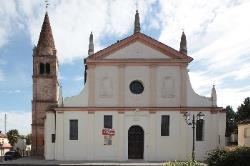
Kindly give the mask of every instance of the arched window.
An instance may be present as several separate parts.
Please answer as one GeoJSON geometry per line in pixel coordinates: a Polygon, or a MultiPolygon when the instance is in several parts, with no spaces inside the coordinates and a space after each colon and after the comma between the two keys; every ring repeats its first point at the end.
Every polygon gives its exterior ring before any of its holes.
{"type": "Polygon", "coordinates": [[[50,74],[50,64],[48,63],[46,63],[46,73],[49,74],[50,74]]]}
{"type": "Polygon", "coordinates": [[[40,63],[40,74],[44,74],[45,70],[45,65],[42,63],[40,63]]]}

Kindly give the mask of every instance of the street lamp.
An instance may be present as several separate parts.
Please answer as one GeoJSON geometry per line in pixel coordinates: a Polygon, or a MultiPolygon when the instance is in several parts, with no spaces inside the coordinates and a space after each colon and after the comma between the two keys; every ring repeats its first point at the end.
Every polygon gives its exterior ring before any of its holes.
{"type": "Polygon", "coordinates": [[[191,117],[190,118],[190,113],[186,112],[185,111],[184,115],[183,115],[187,124],[188,125],[192,125],[193,133],[193,138],[192,153],[192,161],[196,160],[195,159],[195,132],[196,120],[200,120],[204,118],[205,114],[204,114],[201,112],[200,111],[197,115],[193,114],[192,116],[192,120],[190,119],[191,117]]]}

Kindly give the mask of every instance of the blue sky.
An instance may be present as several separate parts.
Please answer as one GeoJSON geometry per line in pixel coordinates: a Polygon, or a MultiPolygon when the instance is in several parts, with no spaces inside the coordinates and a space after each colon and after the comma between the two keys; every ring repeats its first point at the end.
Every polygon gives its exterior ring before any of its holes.
{"type": "MultiPolygon", "coordinates": [[[[132,34],[133,30],[133,26],[134,16],[137,2],[140,15],[142,32],[178,50],[182,29],[184,29],[187,37],[189,55],[195,59],[189,66],[189,73],[194,90],[201,95],[210,96],[212,85],[215,84],[218,97],[218,106],[232,105],[235,110],[243,102],[244,98],[250,96],[250,24],[248,16],[250,16],[250,2],[247,0],[212,0],[208,1],[198,0],[109,0],[93,0],[89,1],[71,0],[51,0],[48,10],[56,47],[60,64],[60,81],[63,87],[63,96],[65,97],[77,94],[83,87],[83,58],[87,56],[89,34],[92,30],[94,34],[95,52],[119,40],[132,34]]],[[[26,134],[30,132],[31,116],[32,82],[32,47],[37,44],[38,38],[45,12],[45,5],[43,0],[0,0],[0,81],[0,130],[4,130],[4,114],[7,113],[7,130],[17,128],[21,133],[26,134]]]]}

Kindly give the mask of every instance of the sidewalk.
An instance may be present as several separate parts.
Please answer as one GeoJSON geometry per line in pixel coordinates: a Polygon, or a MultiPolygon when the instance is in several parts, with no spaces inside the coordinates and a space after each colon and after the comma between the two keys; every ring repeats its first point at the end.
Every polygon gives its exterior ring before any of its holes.
{"type": "Polygon", "coordinates": [[[48,166],[57,165],[64,165],[62,166],[71,165],[77,166],[81,165],[86,166],[86,165],[95,166],[162,166],[164,162],[150,162],[142,160],[130,160],[125,162],[109,161],[65,161],[49,160],[45,160],[41,158],[37,157],[23,157],[25,158],[16,159],[18,160],[2,161],[0,162],[0,166],[3,165],[15,165],[19,166],[38,165],[50,165],[48,166]]]}

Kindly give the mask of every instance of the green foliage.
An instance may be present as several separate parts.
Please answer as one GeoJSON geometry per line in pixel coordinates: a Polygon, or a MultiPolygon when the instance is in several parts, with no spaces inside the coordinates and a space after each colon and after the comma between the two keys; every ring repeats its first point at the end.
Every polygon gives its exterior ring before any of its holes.
{"type": "Polygon", "coordinates": [[[224,149],[217,149],[212,151],[207,155],[209,156],[207,160],[208,160],[208,165],[211,166],[245,166],[249,165],[250,161],[250,148],[244,147],[239,147],[235,149],[228,151],[224,149]]]}
{"type": "Polygon", "coordinates": [[[9,141],[9,142],[13,147],[15,144],[18,140],[18,139],[20,136],[17,129],[13,129],[7,132],[7,137],[9,141]]]}
{"type": "Polygon", "coordinates": [[[189,161],[184,162],[174,161],[167,162],[163,165],[166,166],[201,166],[203,165],[195,161],[194,162],[191,160],[189,161]]]}
{"type": "Polygon", "coordinates": [[[246,97],[243,103],[244,104],[242,104],[238,107],[237,116],[237,122],[244,121],[242,120],[250,119],[250,97],[246,97]]]}
{"type": "Polygon", "coordinates": [[[28,135],[27,134],[25,138],[26,140],[26,145],[31,145],[32,140],[32,136],[33,135],[29,134],[28,135]]]}
{"type": "Polygon", "coordinates": [[[226,131],[225,136],[228,137],[237,129],[236,117],[236,113],[233,110],[231,106],[227,106],[225,110],[226,112],[226,131]]]}

